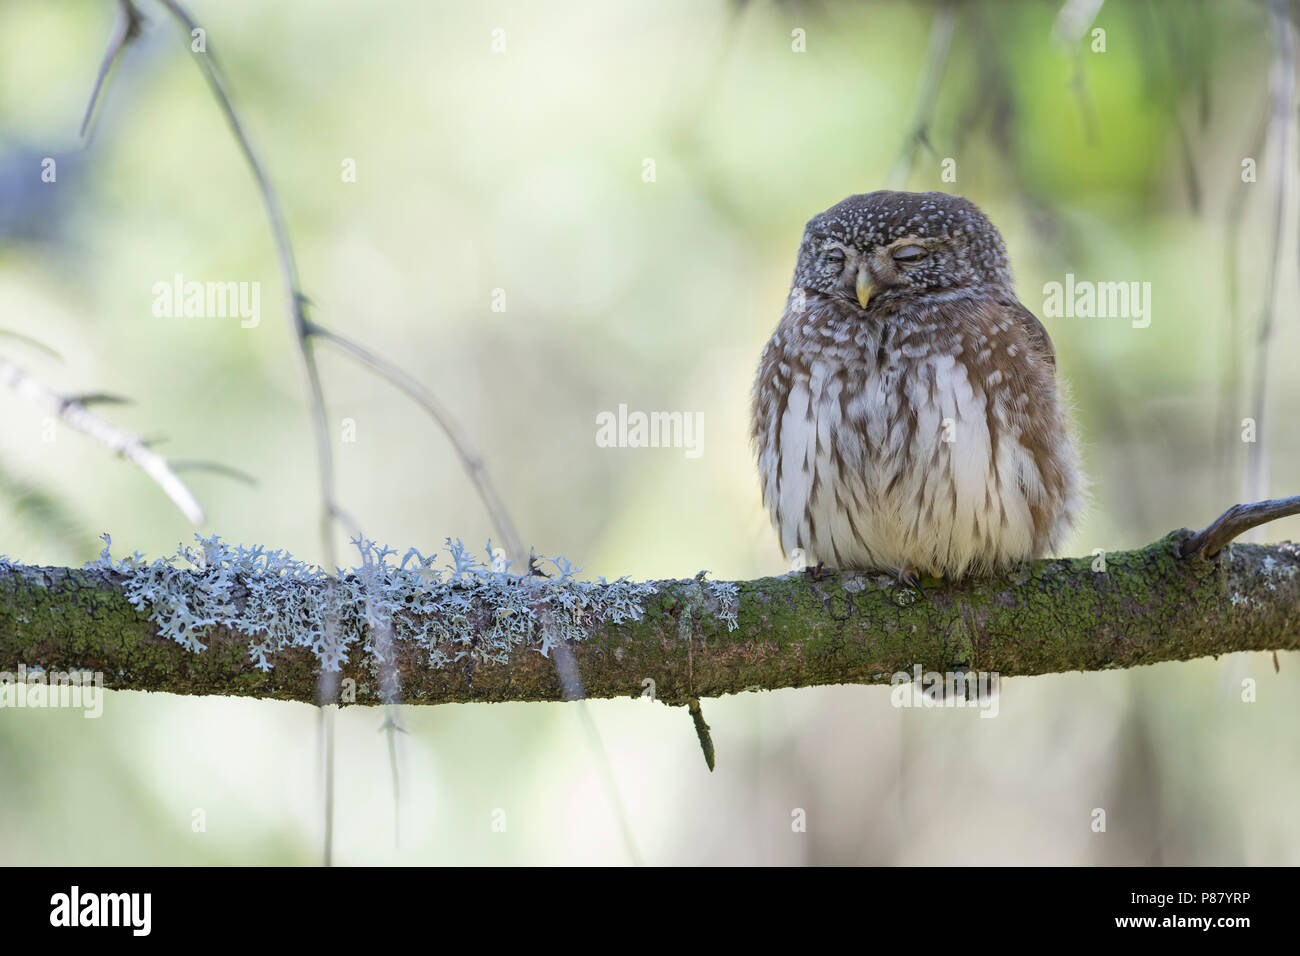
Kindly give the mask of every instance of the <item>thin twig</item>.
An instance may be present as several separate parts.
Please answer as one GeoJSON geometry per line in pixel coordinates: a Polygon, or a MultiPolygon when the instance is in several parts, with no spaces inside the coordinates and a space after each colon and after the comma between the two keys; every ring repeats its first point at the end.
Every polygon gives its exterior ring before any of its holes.
{"type": "Polygon", "coordinates": [[[1271,84],[1271,137],[1274,147],[1272,159],[1276,187],[1273,244],[1265,287],[1267,297],[1257,332],[1248,412],[1255,418],[1257,440],[1249,447],[1243,497],[1249,499],[1259,498],[1266,492],[1267,474],[1264,434],[1270,345],[1278,304],[1278,279],[1283,251],[1283,234],[1286,212],[1292,203],[1294,174],[1291,161],[1294,132],[1295,88],[1295,35],[1286,0],[1271,0],[1270,19],[1274,42],[1274,57],[1271,84]]]}
{"type": "Polygon", "coordinates": [[[915,162],[917,152],[922,145],[929,146],[928,131],[932,122],[939,88],[945,70],[955,23],[955,4],[949,0],[937,11],[932,25],[927,56],[921,76],[921,89],[918,96],[916,112],[911,127],[888,178],[889,187],[895,189],[903,188],[915,162]]]}
{"type": "Polygon", "coordinates": [[[150,450],[141,438],[116,426],[87,408],[84,401],[61,395],[6,359],[0,356],[0,382],[12,388],[21,395],[50,412],[70,427],[85,434],[138,467],[153,480],[193,524],[200,525],[205,519],[203,510],[193,495],[176,474],[165,458],[150,450]]]}
{"type": "MultiPolygon", "coordinates": [[[[334,520],[342,520],[346,515],[336,501],[334,467],[322,383],[308,337],[306,311],[308,300],[300,285],[298,272],[281,204],[264,166],[257,155],[227,92],[224,78],[211,50],[198,56],[197,62],[254,176],[270,223],[282,277],[288,299],[288,310],[296,340],[301,372],[307,385],[321,495],[320,531],[325,567],[336,568],[338,564],[332,529],[334,520]]],[[[326,751],[324,765],[325,806],[323,863],[326,867],[332,865],[334,792],[334,733],[332,713],[323,706],[318,717],[319,728],[326,751]]],[[[182,5],[172,0],[157,0],[192,34],[198,25],[182,5]]],[[[332,701],[337,689],[322,671],[317,702],[323,705],[332,701]]]]}
{"type": "MultiPolygon", "coordinates": [[[[586,699],[587,695],[572,648],[566,642],[559,642],[552,650],[556,675],[559,679],[564,699],[576,702],[580,721],[586,734],[589,750],[602,773],[602,779],[619,825],[625,848],[632,862],[638,866],[644,864],[599,729],[589,711],[586,699]]],[[[533,560],[530,555],[528,575],[536,574],[533,560]]]]}
{"type": "Polygon", "coordinates": [[[401,807],[400,794],[400,768],[397,733],[406,733],[406,729],[400,724],[400,704],[388,703],[385,707],[385,718],[379,730],[386,733],[393,799],[394,837],[394,849],[400,848],[400,811],[401,807]]]}
{"type": "Polygon", "coordinates": [[[1084,54],[1081,46],[1102,8],[1105,0],[1067,0],[1058,12],[1052,31],[1054,39],[1072,57],[1073,67],[1070,86],[1078,104],[1081,118],[1085,131],[1085,140],[1088,146],[1095,146],[1098,140],[1096,117],[1087,86],[1084,64],[1084,54]]]}
{"type": "Polygon", "coordinates": [[[1151,52],[1140,59],[1144,80],[1144,94],[1154,102],[1159,101],[1169,116],[1176,132],[1185,174],[1184,184],[1187,190],[1189,203],[1194,212],[1199,210],[1201,200],[1199,178],[1196,172],[1193,147],[1180,111],[1183,87],[1172,88],[1167,80],[1170,75],[1182,79],[1188,70],[1188,62],[1195,59],[1181,53],[1176,31],[1176,18],[1174,26],[1169,26],[1170,18],[1160,19],[1150,0],[1144,0],[1140,7],[1133,5],[1123,8],[1135,17],[1135,27],[1140,36],[1142,48],[1151,52]]]}
{"type": "Polygon", "coordinates": [[[979,78],[975,87],[968,95],[970,105],[953,130],[953,150],[958,150],[967,135],[983,115],[988,115],[987,130],[992,144],[1008,164],[1005,177],[1024,208],[1029,226],[1043,242],[1057,248],[1057,258],[1077,256],[1078,239],[1071,224],[1061,217],[1053,205],[1026,185],[1034,177],[1026,173],[1015,133],[1020,109],[1017,93],[1007,64],[1015,61],[1015,51],[1004,50],[1003,41],[1007,32],[1000,23],[990,26],[986,8],[969,4],[963,11],[964,23],[971,33],[970,43],[981,51],[978,64],[979,78]]]}
{"type": "MultiPolygon", "coordinates": [[[[302,289],[282,207],[264,165],[258,157],[228,94],[224,77],[211,50],[195,56],[196,60],[235,138],[256,181],[271,227],[281,273],[288,299],[288,310],[296,337],[303,373],[308,385],[322,496],[323,523],[326,529],[334,515],[334,473],[328,425],[319,375],[308,341],[306,309],[308,301],[302,289]]],[[[200,27],[183,6],[174,0],[158,0],[190,33],[200,27]]],[[[332,535],[325,534],[323,544],[326,568],[338,566],[332,535]]]]}
{"type": "Polygon", "coordinates": [[[1235,505],[1228,509],[1207,527],[1184,542],[1182,548],[1183,555],[1187,556],[1196,553],[1203,557],[1213,557],[1227,544],[1242,533],[1266,523],[1287,516],[1300,514],[1300,495],[1287,498],[1235,505]]]}
{"type": "MultiPolygon", "coordinates": [[[[311,337],[324,331],[307,318],[308,299],[302,289],[283,209],[264,165],[259,159],[227,92],[226,82],[213,54],[208,50],[197,61],[256,180],[273,233],[303,375],[308,387],[322,501],[320,532],[327,568],[338,567],[332,532],[332,521],[343,523],[354,538],[361,538],[360,526],[346,514],[337,500],[334,467],[323,387],[311,337]]],[[[522,549],[512,523],[476,455],[466,456],[472,447],[429,393],[402,372],[396,379],[388,373],[400,371],[396,367],[354,346],[349,351],[366,355],[365,363],[421,402],[450,436],[487,506],[491,517],[515,560],[522,560],[522,549]]],[[[328,749],[325,765],[326,808],[324,862],[327,867],[332,861],[333,833],[333,718],[321,712],[328,749]]],[[[177,0],[158,0],[191,34],[199,26],[177,0]]],[[[333,700],[337,691],[323,672],[318,686],[321,704],[333,700]]],[[[335,341],[350,347],[350,343],[334,337],[335,341]]],[[[390,725],[390,749],[394,746],[390,725]]]]}
{"type": "Polygon", "coordinates": [[[579,719],[587,736],[588,748],[595,758],[602,775],[603,782],[617,819],[625,850],[633,864],[637,866],[644,866],[644,861],[631,826],[630,820],[601,735],[587,702],[584,698],[577,703],[579,719]]]}
{"type": "Polygon", "coordinates": [[[469,437],[429,389],[404,370],[349,339],[314,323],[309,323],[308,334],[333,344],[405,393],[433,418],[448,437],[480,496],[498,533],[509,558],[518,567],[524,566],[527,558],[513,522],[485,468],[481,457],[469,437]]]}
{"type": "Polygon", "coordinates": [[[252,487],[257,487],[259,483],[255,476],[234,467],[215,462],[203,460],[183,460],[173,459],[169,462],[174,471],[190,470],[195,471],[204,471],[223,475],[252,487]]]}
{"type": "Polygon", "coordinates": [[[93,114],[109,74],[128,45],[139,36],[144,18],[135,7],[132,0],[118,0],[119,14],[115,30],[110,39],[100,66],[79,131],[80,136],[85,137],[93,114]]]}
{"type": "MultiPolygon", "coordinates": [[[[1236,485],[1236,447],[1240,445],[1238,434],[1242,417],[1241,372],[1243,362],[1242,355],[1241,328],[1243,324],[1240,285],[1239,250],[1242,225],[1251,191],[1247,187],[1256,183],[1243,181],[1237,184],[1237,195],[1229,204],[1224,232],[1227,311],[1228,321],[1224,336],[1224,362],[1217,395],[1218,407],[1216,437],[1221,492],[1226,495],[1231,494],[1236,485]]],[[[1270,124],[1271,106],[1264,110],[1258,121],[1247,157],[1257,162],[1263,150],[1270,124]]]]}
{"type": "Polygon", "coordinates": [[[0,329],[0,336],[14,339],[30,346],[61,362],[63,357],[53,348],[40,340],[16,331],[5,329],[0,329]]]}
{"type": "MultiPolygon", "coordinates": [[[[511,555],[522,560],[522,550],[506,509],[489,481],[486,470],[464,434],[428,390],[391,363],[312,322],[307,315],[308,300],[301,286],[283,209],[264,164],[260,161],[228,94],[224,76],[210,50],[197,60],[256,180],[272,227],[283,280],[290,296],[290,313],[310,394],[324,509],[327,518],[339,518],[344,514],[337,503],[332,455],[322,383],[310,340],[315,335],[330,339],[416,400],[448,434],[485,503],[501,537],[511,544],[511,555]]],[[[191,32],[199,26],[177,0],[158,0],[191,32]]],[[[337,565],[332,541],[326,545],[327,568],[337,565]]]]}

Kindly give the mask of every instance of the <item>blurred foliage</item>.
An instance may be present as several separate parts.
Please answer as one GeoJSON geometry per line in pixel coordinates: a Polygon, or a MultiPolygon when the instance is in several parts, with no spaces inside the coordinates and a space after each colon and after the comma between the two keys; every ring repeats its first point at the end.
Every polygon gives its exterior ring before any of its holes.
{"type": "MultiPolygon", "coordinates": [[[[322,322],[393,358],[432,387],[476,438],[527,543],[568,557],[592,576],[748,578],[787,570],[762,508],[748,444],[748,394],[758,353],[780,314],[803,221],[846,195],[883,186],[912,124],[936,3],[482,3],[192,2],[286,209],[304,284],[322,322]],[[597,448],[594,416],[618,408],[704,412],[704,451],[597,448]],[[343,159],[357,160],[357,182],[341,181],[343,159]],[[806,31],[806,53],[792,52],[792,30],[806,31]],[[506,52],[492,53],[492,30],[505,30],[506,52]]],[[[1095,504],[1067,552],[1138,546],[1177,526],[1202,526],[1238,497],[1248,446],[1239,441],[1236,367],[1253,348],[1278,202],[1260,140],[1272,53],[1267,7],[1250,1],[1105,3],[1106,52],[1054,37],[1060,3],[956,3],[952,45],[907,188],[958,191],[978,202],[1005,233],[1024,303],[1041,312],[1043,284],[1065,278],[1152,283],[1153,321],[1045,318],[1078,413],[1095,504]],[[1260,182],[1242,183],[1242,158],[1260,160],[1260,182]],[[942,158],[956,158],[957,183],[941,180],[942,158]]],[[[706,773],[688,714],[637,700],[589,703],[634,834],[648,862],[1295,863],[1300,856],[1297,664],[1240,654],[1223,660],[1007,682],[996,721],[965,711],[896,711],[882,688],[837,687],[705,701],[719,768],[706,773]],[[1259,702],[1239,702],[1242,678],[1259,681],[1259,702]],[[808,833],[791,833],[792,809],[808,811],[808,833]],[[1090,831],[1094,807],[1107,809],[1108,832],[1090,831]]],[[[116,11],[110,0],[2,0],[0,13],[0,326],[47,342],[62,361],[7,339],[0,348],[57,389],[130,395],[105,413],[177,458],[218,460],[257,476],[256,488],[201,471],[184,474],[210,514],[206,531],[320,560],[317,476],[302,382],[263,213],[251,179],[178,31],[159,6],[140,0],[149,22],[113,76],[87,146],[76,132],[116,11]],[[175,276],[262,283],[262,321],[154,318],[151,287],[175,276]],[[57,184],[38,178],[45,156],[58,159],[57,184]]],[[[14,863],[313,863],[320,857],[319,760],[314,710],[292,704],[113,693],[95,722],[70,713],[0,711],[0,859],[14,863]],[[206,810],[207,832],[191,832],[194,808],[206,810]]],[[[338,715],[339,862],[624,862],[627,858],[602,770],[573,705],[481,705],[404,711],[399,847],[379,712],[356,709],[338,715]],[[507,832],[491,832],[493,809],[507,811],[507,832]]],[[[43,413],[1,392],[0,549],[27,563],[78,564],[96,555],[103,530],[123,549],[167,553],[194,531],[143,475],[66,429],[42,441],[43,413]]],[[[374,539],[429,552],[450,535],[477,545],[494,534],[443,434],[399,393],[325,348],[322,361],[344,504],[374,539]]],[[[1261,427],[1274,494],[1296,493],[1299,333],[1290,306],[1269,341],[1269,409],[1261,427]]],[[[1297,301],[1294,191],[1286,215],[1282,302],[1297,301]]],[[[1300,537],[1296,519],[1269,526],[1267,538],[1300,537]]]]}

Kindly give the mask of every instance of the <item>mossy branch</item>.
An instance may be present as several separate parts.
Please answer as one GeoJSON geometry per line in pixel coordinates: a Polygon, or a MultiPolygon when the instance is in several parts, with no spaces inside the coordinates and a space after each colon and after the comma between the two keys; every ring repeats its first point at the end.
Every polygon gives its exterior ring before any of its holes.
{"type": "MultiPolygon", "coordinates": [[[[658,699],[677,704],[739,691],[844,683],[887,683],[897,671],[974,669],[1011,677],[1077,670],[1102,670],[1246,651],[1300,649],[1300,548],[1292,543],[1226,546],[1213,558],[1182,554],[1193,533],[1180,530],[1140,550],[1076,559],[1039,560],[1000,578],[927,587],[924,597],[907,603],[892,577],[867,573],[798,574],[729,583],[703,580],[598,583],[504,575],[487,583],[453,575],[422,592],[417,612],[397,628],[393,645],[406,703],[561,700],[567,697],[552,660],[557,632],[574,660],[588,698],[641,697],[651,688],[658,699]],[[412,622],[441,616],[454,603],[460,644],[403,639],[412,622]],[[520,607],[529,621],[514,644],[495,643],[490,660],[478,651],[520,607]],[[617,605],[621,614],[592,611],[617,605]]],[[[316,701],[319,660],[308,647],[280,646],[258,667],[251,649],[267,637],[218,626],[207,631],[197,652],[165,636],[148,612],[129,603],[133,571],[126,562],[81,570],[0,564],[0,670],[99,671],[110,688],[316,701]]],[[[382,703],[376,664],[362,621],[341,665],[342,687],[354,686],[356,703],[382,703]]],[[[237,604],[258,589],[281,588],[292,601],[316,584],[287,578],[234,588],[229,599],[237,604]]],[[[362,571],[333,579],[335,588],[367,588],[362,571]]],[[[312,630],[311,622],[270,621],[266,625],[312,630]]]]}

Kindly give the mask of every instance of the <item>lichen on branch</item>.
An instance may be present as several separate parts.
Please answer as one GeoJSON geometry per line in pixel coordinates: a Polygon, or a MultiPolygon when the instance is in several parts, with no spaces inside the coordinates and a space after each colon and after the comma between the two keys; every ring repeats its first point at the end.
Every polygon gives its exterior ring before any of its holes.
{"type": "Polygon", "coordinates": [[[206,649],[206,637],[221,628],[246,635],[251,662],[260,670],[270,671],[273,655],[292,647],[308,650],[325,671],[339,671],[356,650],[383,663],[372,635],[382,627],[397,641],[419,648],[431,668],[467,662],[505,664],[515,650],[526,646],[548,657],[556,644],[579,641],[598,628],[640,618],[643,601],[656,591],[652,583],[576,579],[579,570],[563,557],[534,559],[526,573],[512,573],[509,562],[499,557],[490,565],[478,561],[459,540],[446,540],[446,570],[437,568],[438,553],[426,557],[413,547],[397,562],[396,551],[363,538],[352,540],[363,558],[360,566],[330,575],[285,551],[225,544],[218,536],[196,536],[198,547],[179,546],[175,555],[147,563],[139,552],[116,562],[111,555],[111,539],[106,533],[100,558],[87,566],[121,574],[123,592],[134,609],[147,612],[158,633],[197,653],[206,649]]]}
{"type": "Polygon", "coordinates": [[[568,699],[555,659],[562,648],[589,699],[652,695],[672,704],[734,692],[840,683],[889,684],[898,672],[977,670],[1012,677],[1073,670],[1103,670],[1250,650],[1300,649],[1300,547],[1232,543],[1212,558],[1184,551],[1193,533],[1179,530],[1141,549],[1084,558],[1035,560],[1000,577],[937,583],[912,603],[899,601],[895,576],[862,572],[796,574],[746,581],[583,581],[562,558],[522,573],[481,563],[449,541],[445,566],[412,550],[398,561],[394,552],[361,541],[362,566],[330,575],[275,550],[234,547],[209,538],[163,562],[104,557],[81,570],[0,563],[0,673],[18,667],[100,671],[108,688],[269,697],[315,702],[321,669],[336,666],[341,683],[355,686],[355,703],[382,704],[381,663],[398,675],[404,704],[568,699]]]}

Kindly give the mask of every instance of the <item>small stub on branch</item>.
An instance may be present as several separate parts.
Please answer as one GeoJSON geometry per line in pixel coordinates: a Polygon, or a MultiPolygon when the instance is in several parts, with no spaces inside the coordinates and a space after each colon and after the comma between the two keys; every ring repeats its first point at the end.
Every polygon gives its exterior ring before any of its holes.
{"type": "Polygon", "coordinates": [[[693,697],[688,700],[688,706],[708,769],[712,772],[715,768],[715,749],[711,738],[710,729],[703,717],[701,705],[698,698],[693,697]]]}
{"type": "Polygon", "coordinates": [[[1205,558],[1211,558],[1235,538],[1246,531],[1263,524],[1280,518],[1300,513],[1300,495],[1286,498],[1234,505],[1228,509],[1206,528],[1187,539],[1183,544],[1182,553],[1185,558],[1196,553],[1205,558]]]}

